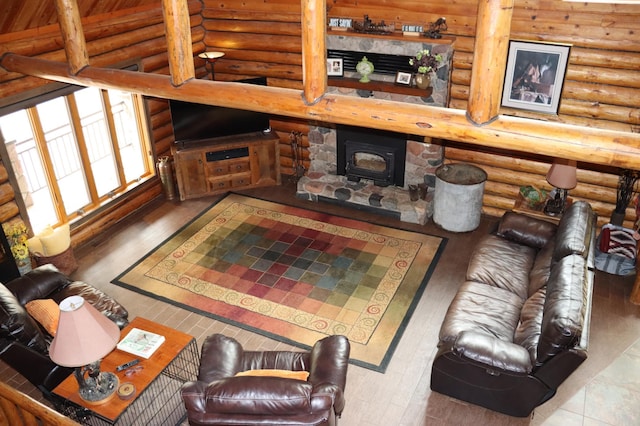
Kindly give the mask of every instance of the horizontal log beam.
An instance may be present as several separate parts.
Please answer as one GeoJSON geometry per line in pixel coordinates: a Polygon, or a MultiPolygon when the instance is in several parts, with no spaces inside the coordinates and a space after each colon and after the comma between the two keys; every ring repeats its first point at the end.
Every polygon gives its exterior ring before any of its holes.
{"type": "Polygon", "coordinates": [[[501,115],[494,121],[484,126],[476,126],[467,120],[465,111],[373,99],[362,99],[336,94],[327,94],[315,105],[305,105],[300,90],[271,87],[253,86],[234,83],[195,79],[185,82],[179,89],[172,86],[170,77],[166,76],[120,70],[86,67],[75,76],[71,75],[66,64],[7,53],[0,59],[0,65],[7,70],[56,81],[112,89],[124,90],[149,96],[259,111],[272,111],[279,115],[333,123],[348,124],[458,141],[470,144],[526,152],[536,152],[543,155],[640,170],[640,134],[589,128],[501,115]],[[217,93],[214,98],[209,93],[217,93]]]}

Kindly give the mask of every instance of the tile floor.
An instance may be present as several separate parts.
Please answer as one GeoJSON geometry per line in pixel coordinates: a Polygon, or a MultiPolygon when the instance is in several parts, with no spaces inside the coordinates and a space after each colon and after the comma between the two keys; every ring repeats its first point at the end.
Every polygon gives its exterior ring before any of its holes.
{"type": "MultiPolygon", "coordinates": [[[[627,426],[640,425],[640,307],[628,302],[634,277],[619,277],[602,273],[596,274],[590,335],[589,358],[560,387],[555,397],[536,409],[531,417],[522,419],[503,415],[432,392],[429,388],[430,369],[440,323],[463,277],[468,257],[477,240],[492,229],[496,218],[484,217],[478,229],[470,233],[456,234],[443,231],[430,222],[425,226],[401,223],[391,219],[333,205],[297,200],[291,195],[296,192],[290,183],[273,190],[246,193],[283,202],[378,223],[448,237],[447,247],[411,319],[385,374],[381,374],[355,366],[349,368],[346,392],[347,403],[340,426],[437,425],[543,425],[547,426],[596,425],[627,426]]],[[[130,317],[142,316],[194,335],[200,345],[205,336],[217,332],[236,337],[246,348],[261,350],[294,349],[284,344],[184,310],[113,285],[109,281],[174,232],[187,221],[215,201],[215,197],[179,202],[155,200],[144,209],[124,220],[110,233],[98,236],[89,244],[75,251],[81,268],[72,277],[92,283],[117,299],[129,309],[130,317]]],[[[35,397],[40,398],[37,390],[7,366],[0,362],[0,377],[15,387],[35,397]]]]}

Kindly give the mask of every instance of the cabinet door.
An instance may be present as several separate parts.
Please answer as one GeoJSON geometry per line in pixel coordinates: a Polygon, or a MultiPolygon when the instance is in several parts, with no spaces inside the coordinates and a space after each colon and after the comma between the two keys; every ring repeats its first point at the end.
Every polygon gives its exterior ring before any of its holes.
{"type": "Polygon", "coordinates": [[[193,152],[185,152],[179,151],[175,154],[176,160],[176,171],[180,196],[181,200],[206,195],[208,191],[208,186],[204,166],[204,153],[195,151],[193,152]]]}
{"type": "Polygon", "coordinates": [[[253,184],[260,185],[280,185],[279,162],[279,154],[277,150],[277,146],[275,141],[270,141],[266,143],[257,143],[251,147],[252,152],[251,161],[251,169],[253,181],[253,184]]]}

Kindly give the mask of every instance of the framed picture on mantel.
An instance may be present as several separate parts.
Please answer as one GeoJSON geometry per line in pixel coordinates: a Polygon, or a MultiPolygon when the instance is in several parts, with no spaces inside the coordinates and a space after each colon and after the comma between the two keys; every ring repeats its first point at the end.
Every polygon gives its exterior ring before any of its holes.
{"type": "Polygon", "coordinates": [[[343,58],[327,58],[327,75],[331,77],[331,76],[336,77],[342,77],[344,73],[343,66],[343,58]]]}
{"type": "Polygon", "coordinates": [[[502,106],[557,115],[559,106],[571,45],[561,44],[541,43],[524,41],[510,41],[502,100],[502,106]]]}

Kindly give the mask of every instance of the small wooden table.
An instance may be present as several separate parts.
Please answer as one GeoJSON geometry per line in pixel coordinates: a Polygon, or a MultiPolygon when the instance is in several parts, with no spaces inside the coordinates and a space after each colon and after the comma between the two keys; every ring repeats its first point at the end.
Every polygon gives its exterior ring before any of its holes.
{"type": "MultiPolygon", "coordinates": [[[[544,206],[543,204],[541,209],[535,209],[529,206],[529,205],[520,192],[517,198],[512,209],[512,211],[530,216],[539,219],[547,220],[556,224],[560,222],[562,215],[552,216],[545,214],[543,210],[544,206]]],[[[566,201],[565,210],[571,205],[573,200],[569,197],[566,201]]]]}
{"type": "Polygon", "coordinates": [[[199,366],[199,357],[195,338],[189,335],[146,319],[137,317],[121,331],[121,339],[133,328],[144,330],[163,335],[166,340],[148,359],[140,358],[126,352],[116,349],[104,358],[101,363],[101,370],[115,373],[120,383],[130,383],[135,386],[136,392],[133,398],[125,400],[115,395],[101,404],[88,404],[79,397],[77,380],[72,374],[52,391],[67,402],[64,412],[83,424],[128,425],[132,424],[175,425],[181,423],[186,417],[186,411],[179,391],[183,383],[196,379],[199,366]],[[129,376],[125,376],[125,371],[116,372],[116,367],[137,358],[142,369],[129,376]],[[74,408],[85,413],[74,416],[74,408]]]}

